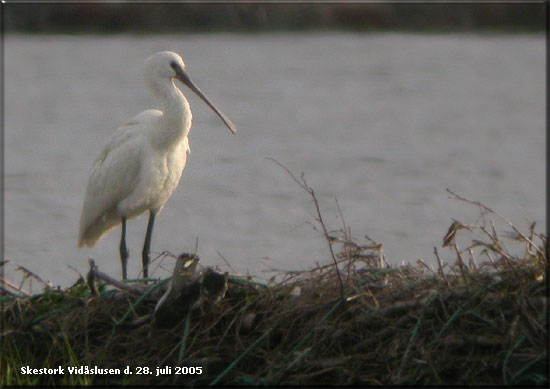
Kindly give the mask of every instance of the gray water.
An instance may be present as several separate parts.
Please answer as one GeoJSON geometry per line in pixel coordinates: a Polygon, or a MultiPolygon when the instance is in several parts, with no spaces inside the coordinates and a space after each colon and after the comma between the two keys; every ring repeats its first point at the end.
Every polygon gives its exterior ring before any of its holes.
{"type": "MultiPolygon", "coordinates": [[[[78,278],[70,266],[85,274],[89,255],[94,257],[101,270],[120,278],[118,251],[120,229],[115,230],[91,249],[76,249],[79,218],[89,170],[109,134],[143,109],[160,106],[142,83],[143,60],[155,51],[172,50],[181,54],[194,81],[239,126],[239,133],[233,137],[216,116],[185,89],[195,116],[190,141],[192,153],[178,189],[157,219],[152,251],[193,252],[197,241],[202,264],[228,269],[217,250],[229,261],[236,271],[268,278],[270,269],[304,269],[331,260],[323,235],[312,227],[314,208],[311,199],[281,168],[265,158],[275,158],[298,176],[303,172],[309,185],[315,190],[329,230],[342,227],[336,200],[353,235],[364,244],[364,233],[384,244],[387,260],[394,265],[419,259],[434,264],[433,247],[439,245],[453,218],[472,224],[479,214],[477,208],[449,199],[445,187],[496,209],[524,231],[530,220],[544,226],[545,139],[544,120],[545,41],[543,36],[408,35],[328,33],[324,34],[133,36],[100,37],[40,36],[6,36],[5,44],[5,258],[11,261],[5,274],[16,282],[13,265],[23,265],[54,284],[69,285],[78,278]]],[[[142,267],[140,255],[147,217],[129,223],[129,277],[137,276],[142,267]]],[[[452,252],[440,248],[442,259],[452,261],[452,252]]],[[[164,267],[171,270],[172,262],[165,260],[164,267]]],[[[156,269],[159,277],[167,270],[156,269]]]]}

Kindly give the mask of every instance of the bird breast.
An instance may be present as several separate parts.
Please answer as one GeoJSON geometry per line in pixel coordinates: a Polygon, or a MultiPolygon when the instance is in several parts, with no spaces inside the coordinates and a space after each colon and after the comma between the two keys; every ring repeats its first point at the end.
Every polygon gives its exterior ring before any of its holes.
{"type": "Polygon", "coordinates": [[[177,187],[187,160],[188,141],[186,136],[173,150],[161,153],[153,151],[149,163],[145,165],[143,170],[144,178],[144,182],[148,182],[149,209],[159,212],[177,187]]]}
{"type": "Polygon", "coordinates": [[[151,210],[156,213],[160,212],[176,188],[178,184],[187,160],[188,145],[187,136],[182,141],[169,150],[160,151],[152,147],[144,150],[144,154],[139,171],[138,186],[134,189],[130,195],[120,202],[117,208],[120,215],[124,215],[129,218],[134,217],[147,210],[151,210]]]}

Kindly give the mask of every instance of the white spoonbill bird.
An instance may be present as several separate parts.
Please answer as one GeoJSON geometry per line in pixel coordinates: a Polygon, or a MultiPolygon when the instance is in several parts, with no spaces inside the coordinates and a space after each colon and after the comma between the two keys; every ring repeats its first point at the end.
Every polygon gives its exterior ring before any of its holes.
{"type": "Polygon", "coordinates": [[[127,277],[127,262],[129,254],[126,244],[126,221],[139,215],[145,211],[149,210],[149,219],[142,254],[143,276],[147,278],[152,233],[155,217],[161,210],[177,186],[186,163],[189,148],[188,137],[192,122],[192,115],[188,101],[174,83],[177,79],[199,96],[220,118],[232,133],[236,133],[236,127],[222,112],[218,110],[191,80],[188,75],[182,58],[174,52],[164,51],[154,54],[145,61],[145,77],[146,83],[163,105],[164,111],[151,109],[140,113],[113,133],[93,165],[88,182],[80,223],[78,246],[94,246],[99,239],[121,223],[120,254],[123,280],[127,277]]]}

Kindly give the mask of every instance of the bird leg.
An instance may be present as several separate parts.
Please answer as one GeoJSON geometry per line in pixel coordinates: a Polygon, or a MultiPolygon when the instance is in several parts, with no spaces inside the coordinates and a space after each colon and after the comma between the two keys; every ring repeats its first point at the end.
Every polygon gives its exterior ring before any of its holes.
{"type": "Polygon", "coordinates": [[[120,245],[119,249],[122,267],[122,276],[123,280],[126,280],[127,276],[127,263],[129,255],[129,253],[126,244],[126,218],[122,216],[122,229],[120,245]]]}
{"type": "Polygon", "coordinates": [[[150,259],[150,248],[153,226],[154,226],[155,214],[153,211],[150,211],[149,219],[143,249],[142,254],[143,276],[144,278],[148,278],[148,267],[150,259]]]}

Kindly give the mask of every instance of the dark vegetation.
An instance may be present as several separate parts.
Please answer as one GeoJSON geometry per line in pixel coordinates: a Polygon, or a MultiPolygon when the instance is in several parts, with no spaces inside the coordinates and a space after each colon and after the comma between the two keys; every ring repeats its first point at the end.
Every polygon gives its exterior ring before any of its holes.
{"type": "Polygon", "coordinates": [[[180,386],[233,385],[243,386],[348,385],[539,385],[548,386],[548,261],[545,236],[536,232],[534,224],[523,233],[503,217],[483,204],[465,199],[449,191],[452,198],[480,208],[481,215],[475,224],[453,222],[443,240],[442,250],[452,250],[457,257],[453,267],[441,262],[437,248],[433,251],[439,266],[431,267],[421,261],[414,265],[390,267],[384,258],[383,246],[366,236],[360,241],[354,240],[345,224],[339,231],[329,231],[324,224],[314,192],[304,180],[293,177],[312,198],[317,212],[316,221],[330,248],[332,262],[307,271],[281,272],[266,285],[245,277],[222,275],[210,270],[195,272],[196,263],[187,271],[195,277],[192,286],[175,300],[163,322],[149,320],[168,280],[136,281],[132,288],[121,289],[92,277],[95,266],[91,263],[90,274],[66,290],[47,290],[42,294],[26,297],[3,284],[0,377],[0,385],[176,385],[180,386]],[[25,366],[36,368],[74,367],[130,369],[134,374],[99,374],[23,375],[20,368],[25,366]],[[525,245],[524,255],[510,255],[505,240],[525,245]],[[495,228],[494,219],[505,222],[511,230],[502,238],[495,228]],[[468,247],[459,248],[455,238],[460,235],[471,238],[468,247]],[[200,366],[202,374],[176,374],[194,371],[200,366]],[[158,377],[156,368],[165,368],[158,377]]]}
{"type": "Polygon", "coordinates": [[[175,3],[149,2],[145,3],[125,2],[103,3],[34,3],[19,4],[12,2],[3,5],[5,31],[63,33],[148,33],[224,31],[241,32],[322,30],[330,29],[360,31],[408,30],[413,31],[460,31],[493,30],[511,32],[539,31],[545,31],[545,6],[544,2],[534,3],[441,3],[437,4],[421,3],[237,3],[203,3],[197,2],[175,3]]]}

